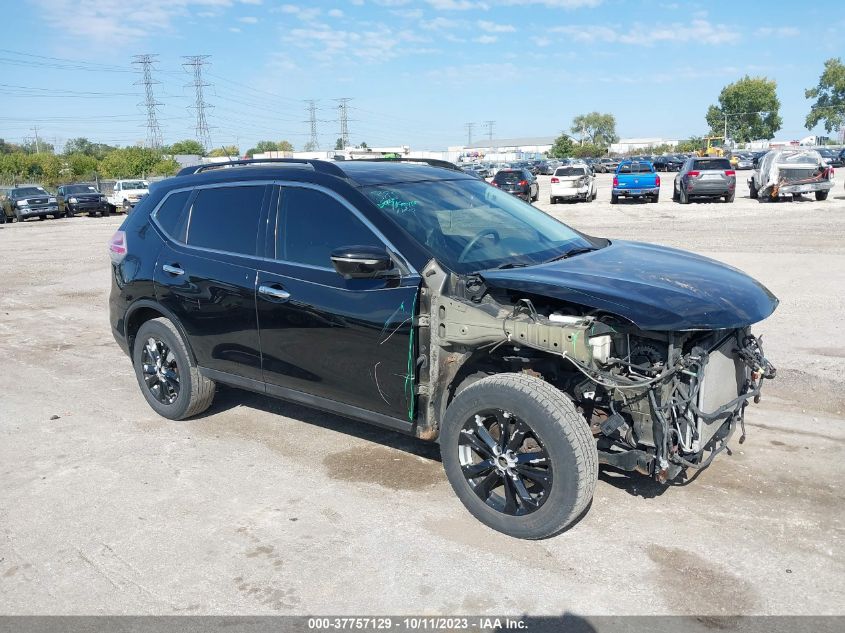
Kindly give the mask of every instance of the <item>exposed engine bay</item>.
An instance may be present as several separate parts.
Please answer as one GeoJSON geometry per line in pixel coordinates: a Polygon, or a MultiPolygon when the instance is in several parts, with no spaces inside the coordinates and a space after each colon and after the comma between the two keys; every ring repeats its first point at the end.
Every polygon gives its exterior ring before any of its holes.
{"type": "Polygon", "coordinates": [[[647,331],[616,315],[545,297],[490,290],[480,278],[450,278],[435,266],[426,270],[421,306],[428,309],[427,336],[421,335],[421,345],[428,345],[430,362],[423,368],[421,397],[421,411],[428,411],[432,423],[462,380],[504,371],[521,372],[542,378],[565,393],[575,404],[596,440],[600,463],[652,476],[662,482],[672,480],[688,469],[705,469],[726,446],[738,427],[742,429],[740,443],[745,440],[744,411],[750,400],[759,401],[763,381],[774,378],[777,371],[764,355],[760,340],[746,327],[713,330],[647,331]]]}

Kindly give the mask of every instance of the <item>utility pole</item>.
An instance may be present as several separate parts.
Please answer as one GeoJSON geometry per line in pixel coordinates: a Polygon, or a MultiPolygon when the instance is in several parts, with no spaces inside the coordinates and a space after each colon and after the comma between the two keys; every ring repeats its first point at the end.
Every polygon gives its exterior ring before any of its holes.
{"type": "Polygon", "coordinates": [[[211,145],[210,135],[205,113],[206,108],[211,107],[204,99],[204,93],[203,88],[211,85],[204,82],[202,76],[202,68],[210,63],[208,61],[211,55],[199,55],[195,56],[184,56],[187,61],[182,64],[188,72],[192,73],[193,81],[185,86],[195,88],[195,103],[193,107],[196,112],[196,125],[195,132],[196,138],[204,148],[204,150],[208,150],[211,145]]]}
{"type": "Polygon", "coordinates": [[[40,144],[37,125],[31,128],[34,132],[35,136],[36,148],[36,154],[40,153],[40,144]]]}
{"type": "Polygon", "coordinates": [[[309,122],[309,141],[308,145],[312,151],[318,150],[319,144],[317,131],[316,108],[316,100],[307,100],[309,117],[308,124],[309,122]]]}
{"type": "Polygon", "coordinates": [[[467,147],[472,147],[472,134],[475,123],[469,122],[464,125],[467,131],[467,147]]]}
{"type": "Polygon", "coordinates": [[[488,134],[488,139],[491,145],[493,138],[494,128],[496,121],[492,120],[489,120],[485,122],[488,134]]]}
{"type": "Polygon", "coordinates": [[[348,124],[349,120],[348,115],[348,104],[351,99],[349,98],[340,98],[334,100],[339,102],[338,109],[339,113],[340,135],[344,149],[349,146],[349,133],[348,124]]]}
{"type": "Polygon", "coordinates": [[[147,110],[147,142],[148,146],[156,149],[161,147],[162,141],[161,129],[157,120],[157,107],[161,105],[154,97],[153,84],[161,83],[152,78],[152,71],[157,55],[144,54],[142,55],[135,55],[132,63],[138,65],[143,78],[135,84],[144,86],[145,99],[143,103],[147,110]]]}

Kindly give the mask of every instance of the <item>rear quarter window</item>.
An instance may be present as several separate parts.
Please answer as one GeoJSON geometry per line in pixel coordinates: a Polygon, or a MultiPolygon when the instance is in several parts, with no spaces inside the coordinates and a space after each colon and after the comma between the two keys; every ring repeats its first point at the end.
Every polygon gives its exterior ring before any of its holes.
{"type": "Polygon", "coordinates": [[[168,195],[155,213],[155,219],[160,228],[170,237],[180,242],[184,242],[185,236],[186,221],[185,206],[190,196],[191,191],[182,191],[168,195]]]}

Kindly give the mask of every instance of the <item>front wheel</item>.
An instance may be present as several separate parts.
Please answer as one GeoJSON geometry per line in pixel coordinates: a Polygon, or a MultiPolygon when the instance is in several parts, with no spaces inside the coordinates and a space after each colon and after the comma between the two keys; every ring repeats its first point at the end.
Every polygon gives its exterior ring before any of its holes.
{"type": "Polygon", "coordinates": [[[592,498],[597,480],[598,460],[596,446],[586,421],[562,392],[541,379],[521,374],[507,373],[480,379],[459,392],[447,409],[441,430],[440,441],[442,461],[450,484],[467,509],[479,520],[495,530],[517,538],[538,539],[552,536],[570,526],[583,512],[592,498]]]}
{"type": "Polygon", "coordinates": [[[158,318],[145,322],[140,328],[134,342],[132,357],[138,384],[147,402],[159,415],[172,420],[181,420],[202,413],[211,405],[215,389],[215,382],[202,375],[190,359],[186,344],[178,330],[170,320],[158,318]]]}
{"type": "Polygon", "coordinates": [[[753,180],[753,178],[749,185],[749,195],[751,199],[757,199],[758,197],[758,191],[753,180]]]}

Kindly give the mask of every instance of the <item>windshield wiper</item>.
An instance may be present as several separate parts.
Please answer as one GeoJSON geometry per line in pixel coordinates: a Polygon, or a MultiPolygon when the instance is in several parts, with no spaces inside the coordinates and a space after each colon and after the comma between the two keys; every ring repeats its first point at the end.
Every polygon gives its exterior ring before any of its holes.
{"type": "Polygon", "coordinates": [[[521,262],[508,262],[499,265],[494,268],[494,270],[499,270],[526,267],[532,264],[521,262]]]}
{"type": "Polygon", "coordinates": [[[545,263],[562,260],[581,254],[594,251],[599,249],[593,247],[579,247],[581,248],[572,249],[561,255],[548,260],[545,263]]]}

